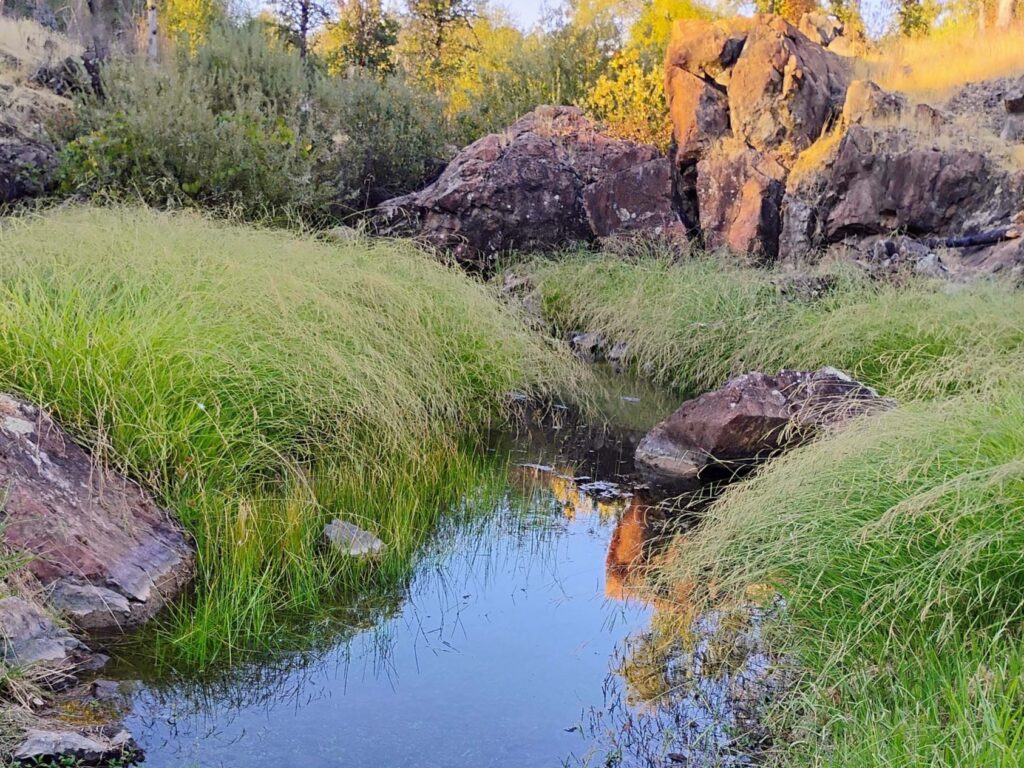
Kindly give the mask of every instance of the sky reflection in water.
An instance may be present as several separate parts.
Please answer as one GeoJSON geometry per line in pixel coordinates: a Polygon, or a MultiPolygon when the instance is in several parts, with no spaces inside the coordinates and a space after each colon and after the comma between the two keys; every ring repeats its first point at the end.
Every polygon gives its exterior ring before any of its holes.
{"type": "MultiPolygon", "coordinates": [[[[286,658],[277,666],[239,668],[213,684],[185,679],[140,689],[127,723],[147,753],[147,767],[189,766],[347,766],[515,768],[558,765],[588,750],[582,728],[593,706],[601,706],[605,681],[626,636],[647,626],[652,610],[637,599],[622,600],[624,569],[613,548],[609,582],[606,578],[606,555],[625,502],[597,501],[557,474],[519,467],[511,473],[509,494],[497,507],[462,526],[440,534],[434,551],[422,560],[408,594],[397,613],[318,656],[286,658]],[[512,500],[528,485],[541,485],[524,513],[512,500]]],[[[641,530],[615,536],[623,553],[633,553],[641,530]]],[[[539,457],[519,447],[513,461],[534,461],[539,457]]]]}

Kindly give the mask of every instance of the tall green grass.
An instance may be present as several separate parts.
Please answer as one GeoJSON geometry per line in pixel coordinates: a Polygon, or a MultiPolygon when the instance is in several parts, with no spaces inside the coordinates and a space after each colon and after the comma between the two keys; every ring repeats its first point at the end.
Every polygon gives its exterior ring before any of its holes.
{"type": "Polygon", "coordinates": [[[458,450],[458,438],[500,418],[507,391],[541,392],[572,386],[576,368],[552,346],[531,332],[484,287],[403,243],[358,241],[338,246],[308,238],[217,223],[192,215],[163,215],[141,209],[99,209],[86,206],[5,222],[0,230],[0,384],[46,406],[99,456],[150,486],[173,509],[197,539],[198,563],[195,604],[178,613],[168,649],[200,664],[223,654],[272,643],[280,628],[275,617],[294,608],[313,608],[325,598],[357,583],[400,578],[413,552],[439,514],[444,514],[476,471],[458,450]],[[318,547],[322,524],[335,515],[351,520],[383,537],[389,554],[371,566],[329,560],[318,547]]]}
{"type": "Polygon", "coordinates": [[[691,611],[771,592],[783,596],[785,608],[771,635],[780,657],[794,662],[801,673],[792,691],[771,713],[778,738],[768,760],[786,766],[1016,766],[1024,763],[1024,343],[1024,294],[1009,285],[962,286],[914,281],[882,285],[839,274],[834,291],[813,302],[785,296],[774,287],[782,275],[730,267],[701,258],[679,263],[661,259],[627,263],[607,259],[534,265],[534,276],[549,320],[562,329],[586,328],[630,344],[632,363],[687,391],[705,389],[742,370],[835,365],[900,398],[901,408],[854,423],[769,463],[755,477],[732,486],[712,505],[698,529],[675,542],[656,578],[693,586],[691,611]]]}
{"type": "MultiPolygon", "coordinates": [[[[706,602],[741,599],[751,584],[767,584],[784,597],[790,629],[780,644],[808,673],[782,722],[800,748],[784,752],[783,763],[846,766],[1019,765],[1024,756],[1024,382],[1017,372],[1007,384],[938,401],[912,403],[878,418],[866,420],[778,459],[755,478],[729,489],[710,510],[699,535],[677,544],[666,577],[701,585],[706,602]]],[[[1005,361],[1018,372],[1024,359],[1018,356],[1005,361]]]]}
{"type": "Polygon", "coordinates": [[[757,369],[770,371],[784,366],[810,368],[828,365],[839,367],[894,396],[908,398],[946,394],[980,384],[999,369],[992,364],[1024,341],[1024,295],[1005,284],[985,284],[971,287],[915,281],[899,285],[871,282],[857,273],[841,271],[828,276],[834,287],[815,301],[804,300],[791,290],[779,290],[792,278],[784,273],[733,266],[713,256],[698,256],[682,261],[657,256],[630,263],[616,257],[584,257],[538,261],[527,267],[537,287],[545,317],[561,332],[577,330],[600,331],[613,342],[627,342],[630,365],[690,395],[718,386],[731,375],[757,369]]]}

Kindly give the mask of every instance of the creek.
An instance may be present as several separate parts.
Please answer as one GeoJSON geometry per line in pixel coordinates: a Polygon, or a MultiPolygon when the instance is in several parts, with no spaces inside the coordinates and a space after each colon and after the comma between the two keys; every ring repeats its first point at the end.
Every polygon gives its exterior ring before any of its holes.
{"type": "Polygon", "coordinates": [[[655,543],[670,534],[673,516],[650,504],[634,486],[632,453],[641,434],[676,405],[672,397],[622,378],[604,394],[599,425],[573,423],[558,412],[513,434],[495,435],[489,451],[509,468],[501,492],[466,496],[463,510],[433,536],[404,592],[392,601],[370,600],[338,627],[293,652],[203,673],[153,671],[144,648],[113,649],[114,663],[103,674],[126,682],[125,721],[153,768],[192,766],[235,768],[327,767],[508,768],[572,765],[664,765],[703,755],[726,765],[747,762],[743,755],[720,759],[731,738],[732,714],[704,706],[707,694],[721,696],[728,679],[686,698],[646,693],[645,675],[666,680],[669,660],[653,661],[654,672],[637,672],[659,608],[635,587],[655,543]]]}

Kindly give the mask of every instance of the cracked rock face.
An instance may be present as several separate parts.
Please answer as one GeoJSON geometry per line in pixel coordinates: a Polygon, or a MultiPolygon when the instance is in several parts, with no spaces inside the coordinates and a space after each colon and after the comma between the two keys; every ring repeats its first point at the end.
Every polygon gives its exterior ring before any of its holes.
{"type": "Polygon", "coordinates": [[[837,425],[854,416],[890,407],[895,404],[836,369],[824,368],[814,372],[783,370],[773,376],[758,372],[747,373],[729,380],[723,387],[686,402],[649,432],[639,444],[636,453],[636,465],[647,481],[659,487],[683,490],[696,487],[706,481],[728,476],[806,439],[821,429],[837,425]]]}
{"type": "Polygon", "coordinates": [[[34,406],[7,395],[0,395],[0,486],[7,490],[1,514],[3,542],[10,550],[30,556],[24,568],[36,578],[49,605],[81,629],[98,632],[124,631],[145,621],[181,590],[193,573],[193,551],[182,529],[145,491],[119,473],[98,465],[51,418],[34,406]]]}
{"type": "Polygon", "coordinates": [[[636,231],[680,237],[686,233],[673,203],[672,165],[655,147],[604,136],[579,109],[571,107],[540,107],[501,133],[488,135],[471,144],[455,157],[437,181],[422,190],[381,204],[375,217],[375,229],[382,234],[419,237],[423,242],[452,252],[462,264],[484,267],[494,254],[514,250],[548,249],[636,231]]]}
{"type": "Polygon", "coordinates": [[[679,197],[691,207],[685,218],[710,248],[726,248],[772,260],[777,257],[782,226],[782,201],[791,162],[820,136],[839,114],[851,76],[848,62],[816,43],[780,17],[763,14],[752,19],[686,20],[675,23],[665,60],[666,94],[673,123],[679,197]]]}

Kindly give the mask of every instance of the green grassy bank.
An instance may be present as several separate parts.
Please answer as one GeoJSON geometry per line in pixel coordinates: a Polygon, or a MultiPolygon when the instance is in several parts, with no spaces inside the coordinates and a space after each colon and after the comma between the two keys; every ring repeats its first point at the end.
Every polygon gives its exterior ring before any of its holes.
{"type": "Polygon", "coordinates": [[[283,630],[276,617],[296,609],[312,610],[351,586],[400,581],[419,542],[483,470],[457,450],[460,439],[502,416],[504,395],[511,390],[542,392],[571,385],[577,369],[482,286],[405,244],[381,241],[329,244],[309,238],[212,222],[199,216],[160,214],[140,209],[73,208],[3,222],[0,228],[0,388],[14,390],[50,409],[100,456],[150,486],[197,538],[198,564],[195,604],[175,614],[165,651],[203,664],[235,651],[271,645],[283,630]],[[337,515],[378,533],[388,546],[386,557],[370,565],[325,559],[318,545],[322,524],[337,515]]]}
{"type": "Polygon", "coordinates": [[[774,287],[779,275],[724,266],[711,260],[539,262],[531,267],[547,318],[560,327],[603,331],[612,340],[630,342],[631,363],[686,391],[703,390],[742,370],[837,365],[901,400],[901,407],[793,451],[723,493],[696,532],[672,544],[668,563],[655,577],[695,585],[694,601],[703,607],[747,599],[752,585],[769,585],[785,599],[784,618],[771,634],[778,652],[798,661],[801,672],[793,692],[771,715],[778,738],[769,757],[779,765],[864,766],[1015,766],[1024,762],[1024,378],[1024,294],[1007,285],[960,286],[910,281],[898,287],[869,284],[851,275],[840,275],[834,291],[815,301],[787,298],[774,287]]]}

